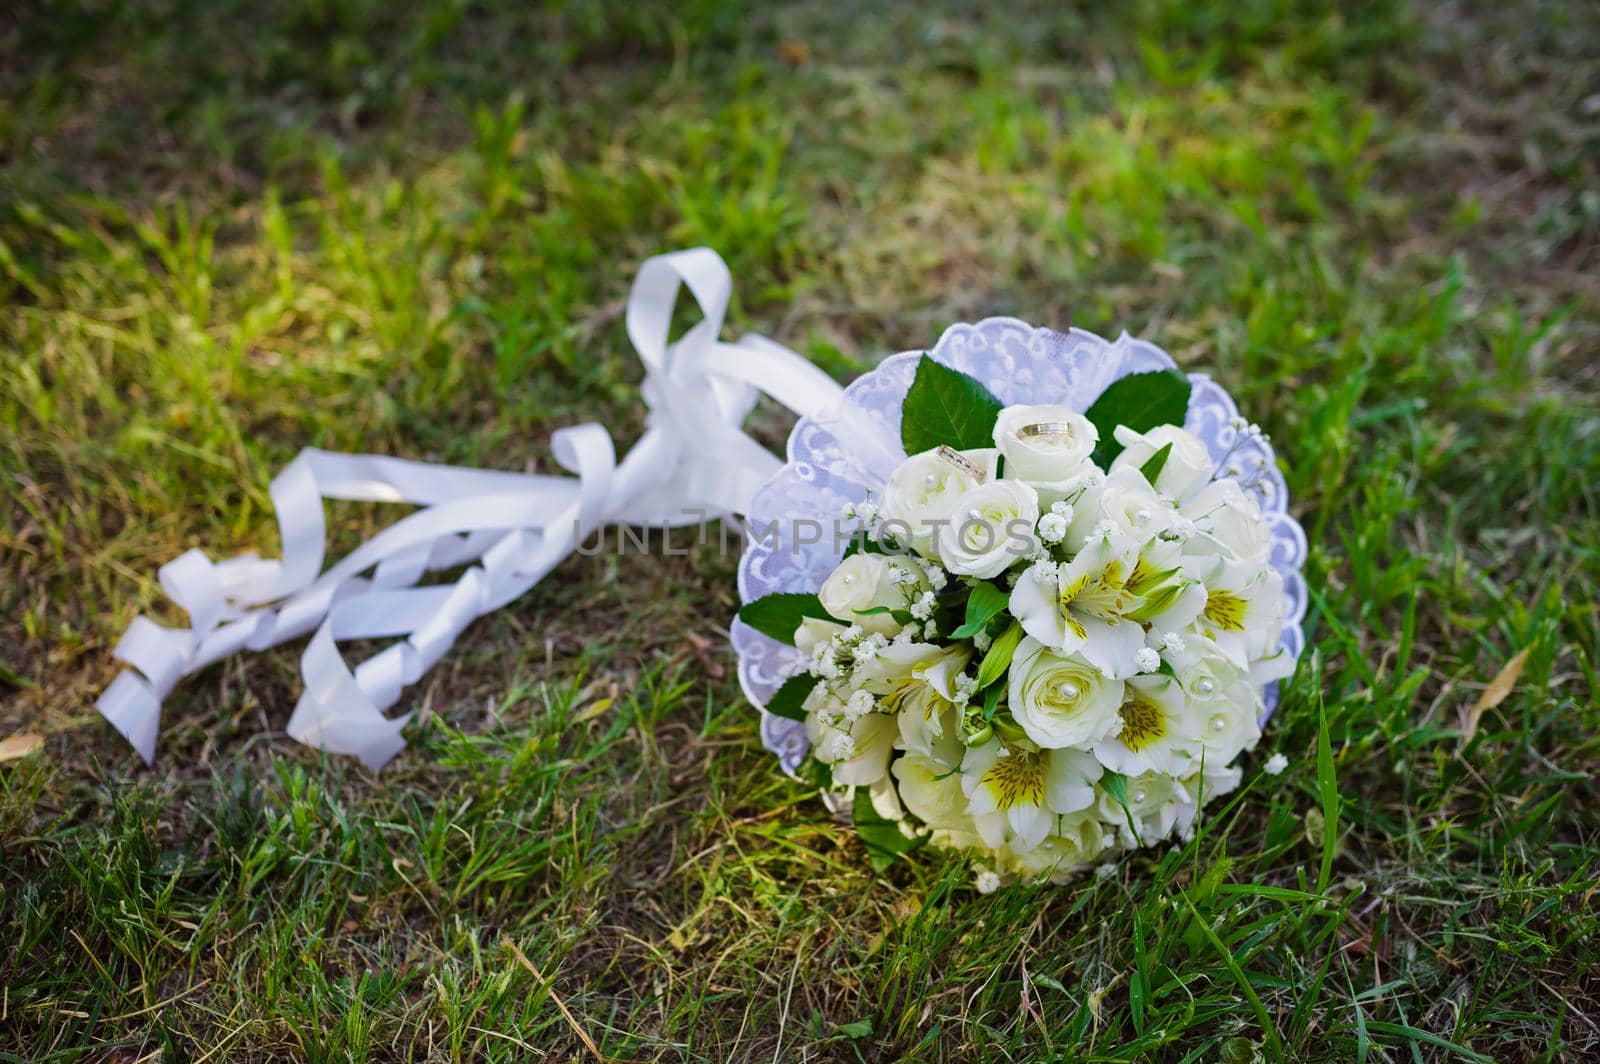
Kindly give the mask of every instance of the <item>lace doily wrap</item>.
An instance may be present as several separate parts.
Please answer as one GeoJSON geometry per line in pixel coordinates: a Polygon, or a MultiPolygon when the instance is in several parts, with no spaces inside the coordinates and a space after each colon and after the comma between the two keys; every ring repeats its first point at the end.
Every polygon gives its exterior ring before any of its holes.
{"type": "MultiPolygon", "coordinates": [[[[788,462],[757,491],[748,508],[749,536],[737,575],[743,603],[774,592],[816,591],[843,554],[830,533],[846,503],[860,503],[870,492],[877,492],[905,455],[900,439],[901,408],[922,350],[894,355],[851,384],[837,401],[801,417],[788,439],[788,462]],[[796,528],[798,518],[820,523],[831,531],[816,541],[796,528]]],[[[1113,342],[1076,328],[1064,334],[1004,317],[950,327],[927,355],[976,378],[1006,405],[1060,403],[1084,412],[1114,380],[1129,374],[1176,367],[1171,357],[1153,344],[1124,336],[1113,342]]],[[[1283,578],[1287,617],[1280,644],[1297,659],[1304,641],[1301,625],[1308,601],[1301,571],[1308,551],[1304,533],[1287,509],[1287,491],[1270,445],[1235,428],[1236,405],[1226,391],[1203,374],[1189,374],[1192,390],[1184,427],[1205,443],[1221,477],[1233,479],[1257,498],[1272,533],[1271,563],[1283,578]]],[[[750,702],[762,707],[786,678],[802,670],[801,653],[735,621],[730,629],[743,689],[750,702]]],[[[803,723],[763,712],[760,736],[788,773],[795,773],[809,748],[803,723]]],[[[1265,693],[1267,716],[1276,703],[1275,683],[1265,693]]]]}
{"type": "Polygon", "coordinates": [[[745,512],[750,497],[781,468],[781,462],[740,429],[760,391],[801,415],[821,413],[841,396],[840,386],[802,357],[758,335],[725,344],[718,339],[731,291],[731,276],[720,256],[701,247],[647,259],[633,284],[626,312],[626,329],[645,369],[646,431],[619,464],[607,430],[592,423],[561,429],[551,438],[554,457],[573,477],[495,472],[305,449],[269,487],[280,531],[281,561],[248,555],[217,563],[193,549],[159,570],[162,589],[190,618],[187,628],[164,627],[145,617],[135,619],[113,653],[133,668],[118,675],[96,705],[149,763],[157,741],[161,702],[181,678],[243,649],[258,650],[313,632],[300,663],[305,687],[287,727],[292,738],[330,752],[353,754],[375,769],[404,747],[400,732],[411,715],[386,716],[403,691],[441,658],[468,623],[524,594],[600,525],[614,523],[668,528],[745,512]],[[390,527],[324,571],[325,499],[407,503],[424,508],[390,527]],[[675,343],[667,344],[679,286],[688,288],[704,317],[675,343]],[[398,640],[351,669],[337,645],[344,640],[394,638],[398,640]],[[469,566],[453,583],[420,585],[430,572],[469,566]]]}

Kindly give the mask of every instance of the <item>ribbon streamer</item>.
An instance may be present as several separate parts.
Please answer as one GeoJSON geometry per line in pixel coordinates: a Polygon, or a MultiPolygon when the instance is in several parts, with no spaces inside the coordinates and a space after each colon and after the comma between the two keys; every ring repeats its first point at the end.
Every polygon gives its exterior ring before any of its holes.
{"type": "Polygon", "coordinates": [[[291,738],[326,751],[354,755],[375,770],[404,748],[400,733],[412,714],[389,718],[384,712],[445,653],[469,623],[525,594],[592,532],[605,524],[676,527],[743,512],[758,487],[781,467],[781,461],[741,430],[759,390],[801,416],[817,413],[842,394],[834,380],[796,353],[755,334],[727,344],[718,339],[732,288],[730,270],[714,251],[696,248],[649,258],[635,277],[626,311],[626,330],[645,369],[646,431],[619,463],[608,431],[593,422],[565,428],[552,435],[553,457],[575,477],[498,472],[305,449],[269,486],[283,545],[281,561],[247,555],[216,563],[194,549],[162,567],[158,578],[167,596],[190,616],[188,628],[168,628],[142,616],[132,622],[113,654],[133,668],[118,675],[96,705],[148,763],[153,761],[162,701],[182,678],[242,650],[260,650],[313,632],[300,664],[305,687],[287,726],[291,738]],[[421,507],[324,570],[324,499],[408,503],[421,507]],[[703,317],[674,344],[667,343],[679,287],[687,287],[703,317]],[[342,640],[397,638],[351,670],[338,646],[342,640]],[[429,572],[469,566],[453,584],[417,585],[429,572]]]}

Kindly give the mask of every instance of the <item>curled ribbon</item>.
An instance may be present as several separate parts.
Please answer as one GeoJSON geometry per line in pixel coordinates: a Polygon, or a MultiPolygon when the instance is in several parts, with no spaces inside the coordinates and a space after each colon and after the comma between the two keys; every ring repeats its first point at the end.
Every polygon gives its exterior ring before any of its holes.
{"type": "Polygon", "coordinates": [[[168,628],[141,616],[130,625],[113,654],[133,668],[118,675],[96,706],[149,763],[154,757],[162,701],[180,679],[243,649],[260,650],[313,632],[300,664],[305,687],[287,726],[291,738],[331,752],[354,755],[376,770],[404,747],[400,732],[412,715],[385,716],[404,691],[443,656],[469,623],[526,593],[593,531],[606,524],[674,527],[743,512],[758,487],[781,467],[781,461],[741,430],[759,390],[801,416],[817,413],[842,394],[838,384],[800,355],[757,335],[724,344],[719,338],[732,287],[729,269],[714,251],[696,248],[649,258],[636,276],[626,310],[626,330],[645,368],[646,431],[619,463],[608,431],[592,422],[557,430],[551,439],[555,459],[575,477],[497,472],[306,448],[269,486],[281,536],[282,560],[246,555],[218,563],[192,549],[160,569],[159,580],[168,597],[190,616],[188,628],[168,628]],[[422,506],[324,570],[324,499],[409,503],[422,506]],[[687,287],[703,315],[675,344],[667,344],[679,287],[687,287]],[[351,670],[338,647],[342,640],[396,638],[351,670]],[[428,572],[468,567],[454,583],[417,586],[428,572]]]}

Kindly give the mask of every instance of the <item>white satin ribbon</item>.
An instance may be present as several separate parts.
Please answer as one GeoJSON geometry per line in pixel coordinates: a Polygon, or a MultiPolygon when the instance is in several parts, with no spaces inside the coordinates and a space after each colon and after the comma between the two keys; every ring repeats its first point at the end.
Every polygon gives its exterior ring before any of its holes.
{"type": "Polygon", "coordinates": [[[740,428],[760,390],[801,416],[816,413],[839,397],[840,387],[802,356],[754,334],[729,345],[718,340],[731,291],[731,274],[715,251],[699,248],[649,258],[635,279],[626,311],[626,330],[645,368],[646,431],[619,464],[607,430],[592,422],[558,430],[551,439],[554,457],[573,477],[498,472],[305,449],[269,487],[280,530],[282,560],[247,555],[217,563],[193,549],[161,568],[159,581],[170,599],[190,615],[188,628],[166,628],[143,616],[134,620],[113,653],[133,668],[118,675],[96,706],[149,763],[155,751],[162,701],[180,679],[243,649],[260,650],[313,632],[300,666],[305,687],[287,727],[292,738],[331,752],[353,754],[377,769],[405,746],[399,734],[412,715],[385,716],[404,691],[443,656],[468,623],[526,593],[595,529],[608,523],[672,527],[743,512],[754,492],[782,463],[740,428]],[[324,499],[410,503],[424,507],[385,530],[324,571],[324,499]],[[688,288],[704,316],[675,343],[667,344],[679,286],[688,288]],[[341,640],[399,638],[351,670],[337,646],[341,640]],[[470,565],[453,584],[416,586],[428,572],[470,565]]]}

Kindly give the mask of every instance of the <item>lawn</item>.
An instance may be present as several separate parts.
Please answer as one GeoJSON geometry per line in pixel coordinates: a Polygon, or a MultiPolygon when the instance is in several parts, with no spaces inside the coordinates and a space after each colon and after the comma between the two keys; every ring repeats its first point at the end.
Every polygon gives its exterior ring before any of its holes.
{"type": "MultiPolygon", "coordinates": [[[[1582,1],[1425,4],[1143,1],[1129,5],[595,3],[21,0],[0,22],[0,736],[40,734],[41,748],[0,765],[0,1060],[1170,1060],[1573,1061],[1600,1057],[1600,22],[1582,1]],[[277,552],[267,482],[304,445],[504,468],[549,470],[552,430],[596,418],[625,446],[644,425],[621,303],[643,257],[696,243],[719,249],[737,276],[732,326],[778,337],[842,380],[988,313],[1148,337],[1226,384],[1275,440],[1311,549],[1308,648],[1235,798],[1211,810],[1195,840],[1068,886],[975,892],[970,862],[926,850],[877,874],[855,836],[763,752],[726,643],[736,559],[706,546],[685,557],[574,557],[527,597],[474,626],[403,704],[420,712],[406,751],[377,775],[283,735],[298,689],[298,646],[237,658],[190,679],[167,703],[157,763],[148,769],[92,708],[123,626],[161,601],[155,568],[185,550],[277,552]]],[[[377,506],[333,510],[334,539],[347,547],[393,518],[377,506]]],[[[756,428],[776,447],[787,423],[763,407],[756,428]]]]}

